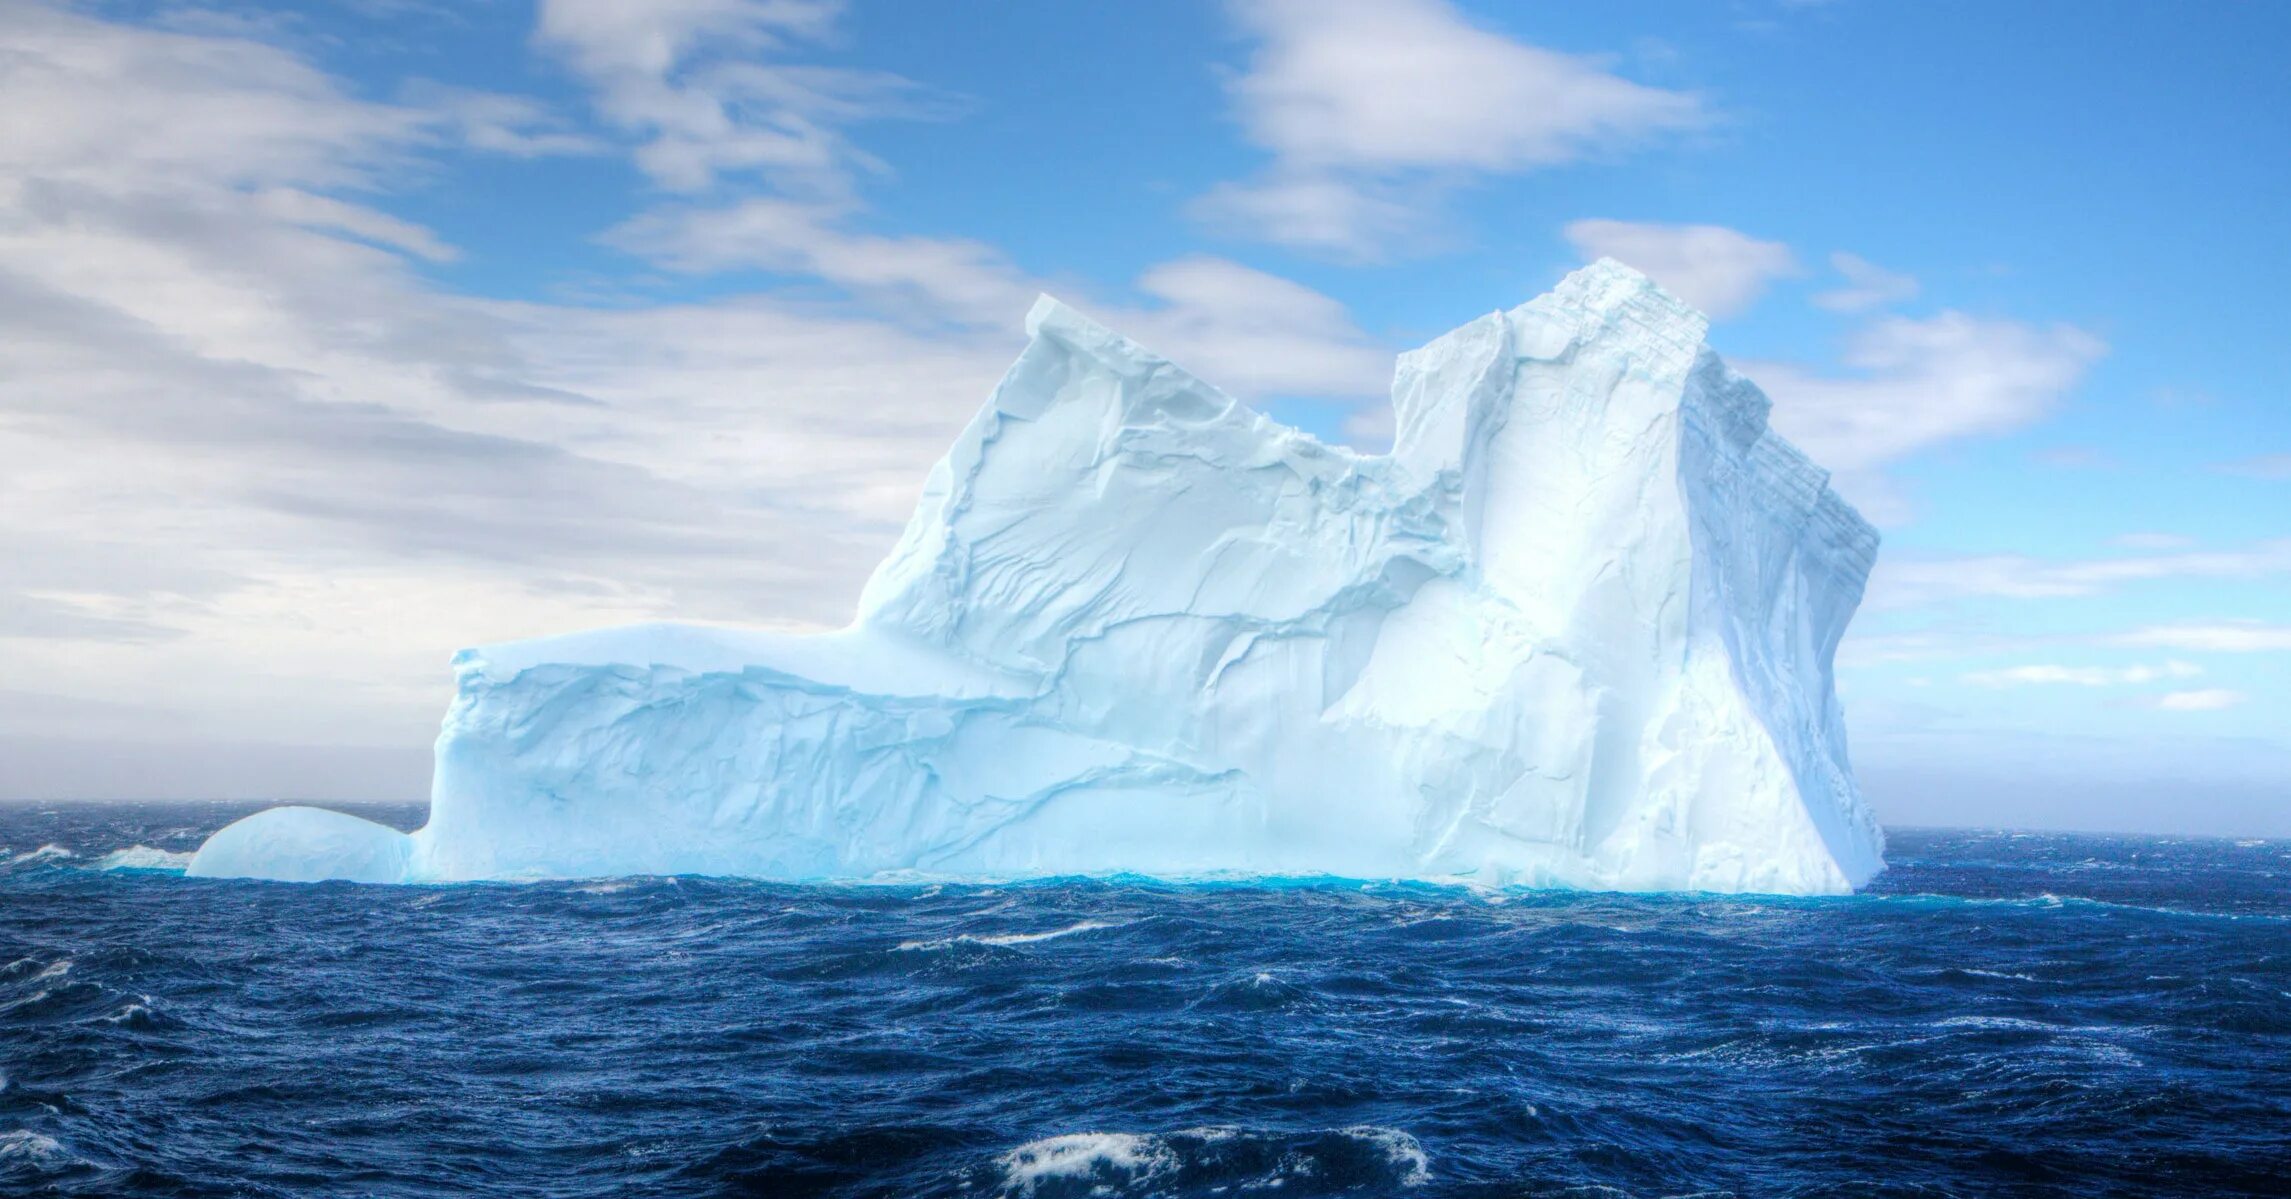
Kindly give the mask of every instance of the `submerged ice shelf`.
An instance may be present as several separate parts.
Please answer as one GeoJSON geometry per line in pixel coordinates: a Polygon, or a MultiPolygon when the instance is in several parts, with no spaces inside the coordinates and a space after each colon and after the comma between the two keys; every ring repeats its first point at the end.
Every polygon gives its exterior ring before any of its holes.
{"type": "Polygon", "coordinates": [[[1365,456],[1267,420],[1147,350],[1045,297],[1027,318],[1032,341],[930,477],[903,538],[867,584],[850,627],[811,637],[670,624],[599,631],[463,651],[438,750],[429,824],[412,834],[306,807],[260,812],[214,834],[191,863],[192,875],[403,881],[667,873],[838,880],[910,871],[952,876],[1322,874],[1621,889],[1846,892],[1882,869],[1882,834],[1853,782],[1831,663],[1876,553],[1876,532],[1827,487],[1827,475],[1767,428],[1767,399],[1706,347],[1706,319],[1625,266],[1602,260],[1520,308],[1483,317],[1398,360],[1393,450],[1365,456]]]}

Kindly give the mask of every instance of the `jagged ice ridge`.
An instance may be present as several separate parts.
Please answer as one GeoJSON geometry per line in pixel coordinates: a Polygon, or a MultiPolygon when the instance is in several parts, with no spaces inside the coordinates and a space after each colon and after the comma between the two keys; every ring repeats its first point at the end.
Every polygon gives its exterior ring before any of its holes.
{"type": "Polygon", "coordinates": [[[902,540],[872,576],[847,629],[810,636],[667,624],[591,632],[462,651],[457,694],[438,740],[430,822],[411,836],[340,813],[273,808],[220,830],[195,856],[189,874],[394,882],[680,872],[804,879],[1105,873],[1394,877],[1636,890],[1844,893],[1882,869],[1882,836],[1851,775],[1831,661],[1871,569],[1878,537],[1806,458],[1767,428],[1768,400],[1706,347],[1706,319],[1627,267],[1602,260],[1517,310],[1487,315],[1398,360],[1392,452],[1361,455],[1278,424],[1046,296],[1028,316],[1029,345],[930,477],[902,540]]]}

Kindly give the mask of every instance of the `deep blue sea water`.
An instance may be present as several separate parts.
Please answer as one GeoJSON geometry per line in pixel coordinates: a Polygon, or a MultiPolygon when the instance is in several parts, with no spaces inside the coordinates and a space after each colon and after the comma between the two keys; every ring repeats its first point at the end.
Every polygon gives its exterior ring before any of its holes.
{"type": "MultiPolygon", "coordinates": [[[[1096,881],[1000,886],[815,887],[694,878],[403,888],[191,880],[159,868],[248,805],[0,806],[0,1195],[433,1196],[2218,1195],[2291,1192],[2291,843],[1898,831],[1889,874],[1860,898],[1817,900],[1473,892],[1413,885],[1186,886],[1096,881]]],[[[420,808],[360,811],[410,827],[420,808]]]]}

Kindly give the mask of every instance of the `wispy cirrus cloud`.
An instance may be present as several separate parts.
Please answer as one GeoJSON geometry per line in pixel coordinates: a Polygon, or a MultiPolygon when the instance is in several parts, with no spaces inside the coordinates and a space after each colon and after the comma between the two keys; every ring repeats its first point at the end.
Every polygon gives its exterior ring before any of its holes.
{"type": "Polygon", "coordinates": [[[1774,397],[1776,426],[1819,461],[1844,474],[1880,466],[1928,446],[1968,436],[2000,433],[2023,427],[2046,415],[2107,350],[2100,338],[2068,324],[2041,326],[1945,311],[1928,318],[1888,317],[1850,335],[1839,360],[1849,373],[1827,374],[1776,363],[1748,363],[1742,368],[1774,397]]]}
{"type": "Polygon", "coordinates": [[[2175,551],[2193,548],[2199,542],[2183,534],[2147,531],[2120,534],[2110,537],[2107,543],[2114,548],[2142,551],[2175,551]]]}
{"type": "Polygon", "coordinates": [[[2226,710],[2243,704],[2250,696],[2238,690],[2216,688],[2175,691],[2156,697],[2151,706],[2161,711],[2178,712],[2209,712],[2226,710]]]}
{"type": "MultiPolygon", "coordinates": [[[[1904,520],[1908,506],[1895,492],[1884,468],[1921,450],[1967,438],[1996,435],[2027,427],[2048,415],[2108,350],[2101,338],[2069,324],[2039,325],[1945,310],[1928,317],[1880,316],[1849,333],[1838,359],[1843,370],[1819,370],[1794,362],[1747,359],[1734,364],[1773,399],[1773,426],[1837,476],[1838,489],[1881,524],[1904,520]]],[[[1561,232],[1583,258],[1611,257],[1635,267],[1716,320],[1746,311],[1774,281],[1802,273],[1791,247],[1719,225],[1682,225],[1587,219],[1568,223],[1561,232]]],[[[1904,289],[1852,254],[1832,257],[1874,295],[1894,296],[1904,289]]],[[[1872,307],[1858,301],[1827,306],[1843,311],[1872,307]]]]}
{"type": "Polygon", "coordinates": [[[845,5],[835,0],[678,0],[672,3],[634,4],[613,0],[542,0],[534,41],[589,86],[596,111],[608,125],[637,140],[634,161],[658,186],[681,192],[704,191],[726,175],[747,175],[792,193],[814,196],[848,196],[861,176],[882,173],[884,164],[851,141],[843,129],[865,120],[946,115],[957,103],[896,74],[791,61],[791,50],[832,37],[845,5]]]}
{"type": "Polygon", "coordinates": [[[1857,313],[1898,303],[1915,298],[1921,290],[1918,280],[1912,276],[1886,270],[1857,255],[1838,250],[1829,256],[1830,265],[1844,280],[1843,286],[1816,294],[1812,300],[1817,306],[1838,312],[1857,313]]]}
{"type": "Polygon", "coordinates": [[[2274,453],[2253,456],[2219,464],[2216,469],[2226,473],[2268,480],[2291,480],[2291,453],[2274,453]]]}
{"type": "Polygon", "coordinates": [[[875,310],[937,327],[1008,329],[1041,291],[1060,295],[1243,399],[1290,395],[1356,400],[1383,395],[1389,385],[1393,353],[1356,326],[1342,304],[1307,287],[1219,257],[1195,254],[1149,267],[1134,283],[1146,304],[1101,299],[1083,284],[1033,277],[992,245],[969,239],[874,235],[851,230],[854,208],[757,197],[718,208],[657,208],[608,232],[608,242],[672,269],[704,274],[756,270],[814,278],[869,301],[875,310]]]}
{"type": "Polygon", "coordinates": [[[1900,520],[1907,509],[1882,471],[1887,466],[1923,449],[1967,438],[2000,434],[2026,427],[2050,414],[2108,348],[2099,337],[2069,324],[2039,325],[1946,310],[1927,318],[1884,317],[1850,334],[1839,358],[1844,372],[1821,371],[1790,363],[1748,360],[1737,365],[1773,398],[1772,425],[1836,475],[1839,489],[1882,524],[1900,520]]]}
{"type": "Polygon", "coordinates": [[[2224,653],[2291,651],[2291,625],[2271,624],[2255,621],[2229,621],[2222,622],[2151,625],[2115,635],[2111,640],[2119,645],[2224,653]]]}
{"type": "Polygon", "coordinates": [[[1917,557],[1898,556],[1882,559],[1873,578],[1868,605],[1876,609],[1910,608],[1965,599],[2034,600],[2093,596],[2130,583],[2163,579],[2257,579],[2291,575],[2291,539],[2273,539],[2232,549],[2198,550],[2079,559],[2046,559],[2017,554],[1917,557]]]}
{"type": "Polygon", "coordinates": [[[1658,135],[1703,127],[1713,119],[1709,105],[1700,96],[1633,83],[1594,60],[1541,48],[1475,24],[1443,0],[1235,0],[1230,11],[1257,48],[1228,88],[1245,138],[1271,155],[1267,168],[1255,178],[1223,184],[1198,199],[1193,212],[1207,223],[1244,236],[1352,259],[1382,258],[1425,236],[1424,216],[1437,210],[1445,193],[1478,179],[1552,166],[1636,145],[1658,135]]]}
{"type": "Polygon", "coordinates": [[[441,152],[589,152],[587,140],[557,141],[538,104],[414,88],[377,101],[247,28],[155,29],[32,5],[0,7],[0,110],[39,118],[0,122],[0,317],[11,343],[0,378],[0,554],[0,676],[53,688],[59,700],[136,696],[137,725],[114,730],[123,743],[155,735],[330,744],[346,739],[424,739],[453,644],[665,615],[834,623],[905,514],[919,479],[1005,364],[1017,324],[944,338],[874,315],[746,296],[699,304],[599,308],[480,300],[430,283],[415,267],[459,252],[432,230],[384,211],[389,188],[418,185],[441,152]]]}
{"type": "Polygon", "coordinates": [[[2092,688],[2145,684],[2164,680],[2194,678],[2203,673],[2201,668],[2191,663],[2173,661],[2158,665],[2139,665],[2124,667],[2079,667],[2054,664],[2032,664],[1966,673],[1962,678],[1965,683],[1987,688],[2001,688],[2032,685],[2068,685],[2092,688]]]}
{"type": "Polygon", "coordinates": [[[1788,245],[1762,240],[1723,226],[1638,223],[1607,219],[1582,219],[1567,224],[1562,234],[1586,260],[1609,256],[1635,268],[1717,321],[1747,310],[1774,280],[1799,273],[1800,267],[1788,245]]]}
{"type": "MultiPolygon", "coordinates": [[[[670,269],[777,272],[804,283],[688,302],[522,303],[458,293],[421,270],[461,252],[433,230],[384,211],[390,188],[419,185],[442,152],[594,152],[585,135],[542,147],[506,134],[557,137],[537,106],[410,90],[381,102],[243,28],[171,32],[21,5],[0,10],[0,112],[39,112],[39,122],[0,122],[0,321],[9,331],[0,398],[0,676],[46,688],[25,710],[51,713],[130,695],[114,737],[333,745],[347,739],[422,744],[433,729],[455,646],[662,616],[818,625],[836,624],[911,508],[920,481],[1007,365],[1038,280],[983,243],[863,234],[864,205],[800,178],[814,162],[854,180],[866,171],[833,145],[781,173],[742,138],[695,148],[698,133],[622,128],[636,157],[658,152],[663,181],[738,173],[804,194],[677,200],[627,228],[631,249],[670,269]]],[[[1245,394],[1278,389],[1349,397],[1385,385],[1390,358],[1326,295],[1227,260],[1188,255],[1147,268],[1118,304],[1075,296],[1169,354],[1245,394]]],[[[676,59],[683,42],[631,34],[618,72],[676,59]]],[[[16,736],[68,730],[26,720],[16,736]]]]}

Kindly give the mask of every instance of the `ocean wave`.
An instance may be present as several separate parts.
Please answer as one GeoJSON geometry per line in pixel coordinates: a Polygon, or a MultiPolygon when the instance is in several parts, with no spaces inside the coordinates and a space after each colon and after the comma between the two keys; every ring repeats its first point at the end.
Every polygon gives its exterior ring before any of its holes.
{"type": "Polygon", "coordinates": [[[195,855],[192,851],[173,852],[146,845],[137,844],[108,853],[93,863],[95,869],[108,871],[125,870],[183,873],[195,855]]]}
{"type": "Polygon", "coordinates": [[[1839,902],[1936,907],[2000,907],[2032,910],[2080,909],[2206,920],[2291,922],[2291,912],[2227,912],[2106,900],[2092,897],[2043,892],[2032,896],[1969,896],[1926,893],[1872,894],[1845,898],[1839,902]]]}
{"type": "Polygon", "coordinates": [[[1025,1143],[998,1157],[999,1195],[1049,1199],[1077,1196],[1139,1196],[1178,1193],[1251,1193],[1309,1184],[1312,1193],[1388,1193],[1393,1188],[1418,1188],[1431,1180],[1430,1158],[1416,1138],[1401,1129],[1366,1124],[1299,1132],[1282,1132],[1227,1126],[1198,1127],[1166,1133],[1092,1132],[1063,1134],[1025,1143]]]}
{"type": "Polygon", "coordinates": [[[1041,942],[1093,931],[1121,927],[1129,922],[1085,920],[1063,928],[1031,933],[974,934],[966,933],[944,938],[903,941],[895,947],[896,951],[923,951],[940,950],[963,944],[996,947],[1008,947],[1041,942]]]}
{"type": "Polygon", "coordinates": [[[2283,849],[2035,839],[1906,833],[1878,895],[1809,900],[1518,891],[1497,896],[1417,885],[1215,886],[1075,880],[986,887],[938,880],[905,889],[692,879],[386,889],[185,882],[154,871],[97,868],[122,847],[184,847],[209,809],[86,805],[55,814],[0,808],[0,864],[43,843],[74,851],[0,872],[0,1107],[24,1133],[0,1162],[0,1192],[96,1199],[226,1193],[494,1194],[533,1178],[576,1178],[583,1194],[939,1199],[1481,1199],[1524,1194],[1994,1194],[2031,1189],[2196,1199],[2274,1193],[2269,1115],[2290,1099],[2291,966],[2281,922],[2175,916],[2172,911],[2290,914],[2283,849]],[[2138,863],[2123,870],[2072,870],[2095,856],[2138,863]],[[1836,1154],[1841,1134],[1870,1153],[1836,1154]]]}
{"type": "Polygon", "coordinates": [[[20,977],[28,983],[62,977],[70,973],[74,965],[74,959],[66,956],[48,960],[32,957],[17,958],[0,969],[0,979],[14,980],[20,977]]]}
{"type": "Polygon", "coordinates": [[[77,1160],[55,1138],[25,1130],[0,1131],[0,1161],[16,1160],[27,1161],[43,1166],[69,1163],[77,1160]]]}
{"type": "Polygon", "coordinates": [[[1180,1165],[1176,1151],[1162,1138],[1150,1134],[1116,1133],[1065,1134],[1033,1141],[1011,1150],[997,1162],[1006,1180],[1005,1190],[1032,1196],[1046,1184],[1069,1180],[1091,1184],[1092,1189],[1135,1186],[1173,1171],[1180,1165]]]}

